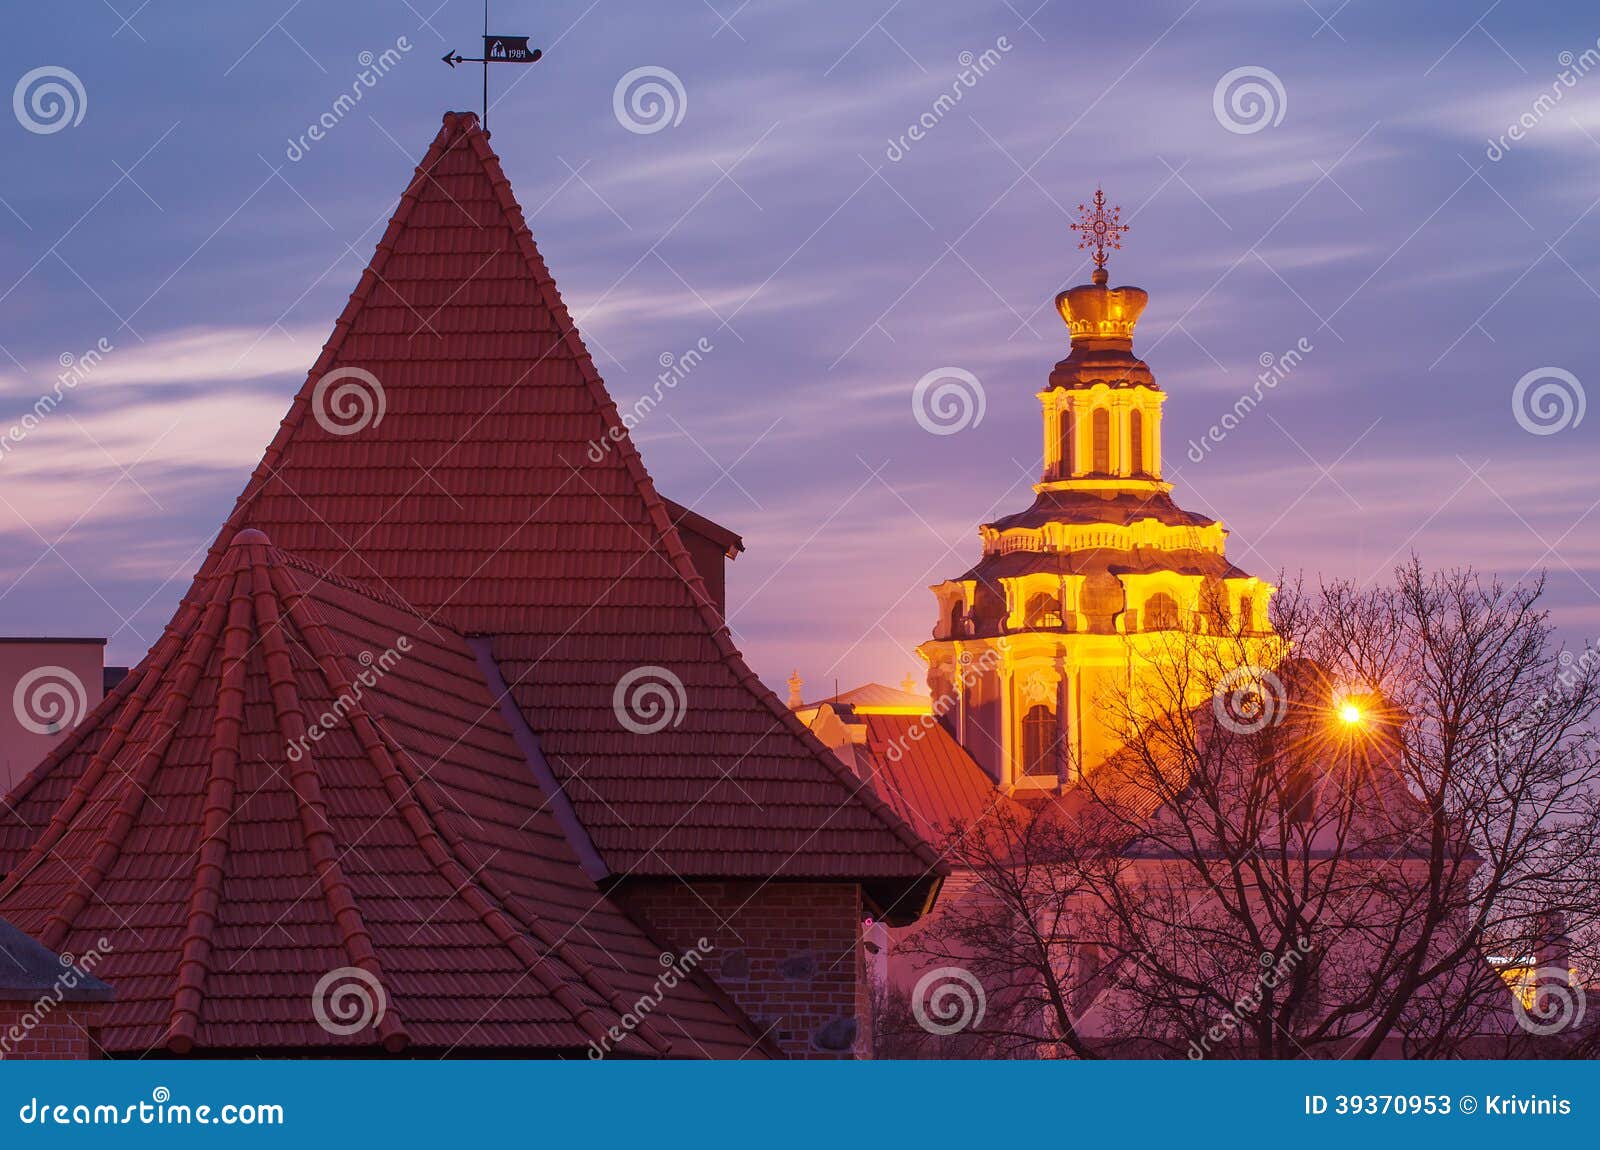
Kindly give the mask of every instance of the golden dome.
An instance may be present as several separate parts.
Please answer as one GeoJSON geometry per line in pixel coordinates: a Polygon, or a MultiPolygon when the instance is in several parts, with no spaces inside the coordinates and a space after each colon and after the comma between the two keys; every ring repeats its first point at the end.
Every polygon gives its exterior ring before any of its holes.
{"type": "Polygon", "coordinates": [[[1094,283],[1074,287],[1059,293],[1056,299],[1056,307],[1069,330],[1074,346],[1083,341],[1093,341],[1089,346],[1131,348],[1134,328],[1148,301],[1148,295],[1143,289],[1127,286],[1106,288],[1106,274],[1103,269],[1096,269],[1094,283]]]}

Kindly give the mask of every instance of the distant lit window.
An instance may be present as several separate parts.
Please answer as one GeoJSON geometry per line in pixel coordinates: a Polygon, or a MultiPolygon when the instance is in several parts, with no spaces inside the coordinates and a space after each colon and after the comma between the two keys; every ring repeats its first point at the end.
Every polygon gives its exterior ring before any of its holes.
{"type": "Polygon", "coordinates": [[[1063,408],[1059,414],[1057,425],[1058,435],[1058,476],[1062,478],[1070,477],[1073,471],[1073,440],[1074,422],[1071,407],[1063,408]]]}
{"type": "Polygon", "coordinates": [[[1092,418],[1092,471],[1098,474],[1106,474],[1110,472],[1110,413],[1105,409],[1095,409],[1092,418]]]}
{"type": "Polygon", "coordinates": [[[1131,449],[1129,474],[1135,476],[1144,474],[1145,470],[1143,442],[1143,417],[1140,410],[1135,409],[1131,412],[1129,421],[1131,449]]]}

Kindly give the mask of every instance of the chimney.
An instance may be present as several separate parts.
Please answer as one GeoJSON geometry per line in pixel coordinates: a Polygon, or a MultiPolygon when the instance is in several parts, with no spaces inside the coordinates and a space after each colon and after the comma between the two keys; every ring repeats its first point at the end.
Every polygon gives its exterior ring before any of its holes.
{"type": "Polygon", "coordinates": [[[787,681],[789,690],[787,705],[792,711],[803,707],[803,698],[802,693],[803,681],[796,668],[787,681]]]}

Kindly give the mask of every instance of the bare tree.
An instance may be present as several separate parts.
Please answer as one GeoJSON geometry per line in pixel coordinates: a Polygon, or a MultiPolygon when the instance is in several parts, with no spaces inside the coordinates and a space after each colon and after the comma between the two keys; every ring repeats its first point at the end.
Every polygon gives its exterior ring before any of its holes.
{"type": "Polygon", "coordinates": [[[947,848],[970,885],[950,895],[911,946],[924,959],[969,968],[989,991],[981,1052],[1006,1056],[1307,1057],[1593,1055],[1596,1027],[1579,1025],[1583,991],[1567,970],[1593,970],[1600,870],[1600,652],[1560,650],[1536,585],[1508,587],[1466,571],[1427,575],[1413,559],[1388,587],[1289,585],[1274,601],[1273,635],[1243,633],[1215,614],[1184,629],[1130,638],[1131,686],[1097,703],[1117,726],[1123,750],[1061,796],[1011,803],[978,825],[955,828],[947,848]]]}

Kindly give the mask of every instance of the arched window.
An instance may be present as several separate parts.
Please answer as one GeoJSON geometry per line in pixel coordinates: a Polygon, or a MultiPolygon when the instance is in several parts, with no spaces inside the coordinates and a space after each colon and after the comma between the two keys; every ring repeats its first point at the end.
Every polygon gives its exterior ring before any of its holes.
{"type": "Polygon", "coordinates": [[[1129,420],[1131,449],[1129,474],[1135,476],[1145,474],[1142,411],[1136,408],[1131,411],[1129,420]]]}
{"type": "Polygon", "coordinates": [[[1044,703],[1031,706],[1023,718],[1022,729],[1023,752],[1021,765],[1023,774],[1032,777],[1055,777],[1058,773],[1057,755],[1058,737],[1055,711],[1044,703]]]}
{"type": "Polygon", "coordinates": [[[1040,592],[1029,596],[1026,603],[1024,615],[1026,626],[1038,628],[1047,627],[1058,627],[1062,625],[1059,599],[1053,594],[1040,592]]]}
{"type": "Polygon", "coordinates": [[[1144,608],[1144,630],[1150,631],[1163,630],[1176,630],[1179,626],[1179,611],[1176,601],[1168,594],[1159,592],[1152,595],[1146,600],[1144,608]]]}
{"type": "Polygon", "coordinates": [[[1097,474],[1107,474],[1110,470],[1110,414],[1105,408],[1099,408],[1094,411],[1092,418],[1092,471],[1097,474]]]}
{"type": "Polygon", "coordinates": [[[1074,422],[1071,407],[1063,407],[1059,413],[1057,426],[1058,436],[1058,478],[1069,478],[1073,473],[1073,441],[1074,422]]]}

